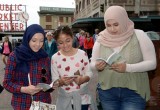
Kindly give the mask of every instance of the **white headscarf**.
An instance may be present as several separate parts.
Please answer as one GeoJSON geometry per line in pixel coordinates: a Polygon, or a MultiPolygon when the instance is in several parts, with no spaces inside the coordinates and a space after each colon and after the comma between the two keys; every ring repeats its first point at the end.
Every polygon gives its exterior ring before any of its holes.
{"type": "Polygon", "coordinates": [[[104,15],[104,19],[105,27],[107,22],[107,21],[112,19],[113,20],[117,21],[119,24],[121,31],[120,29],[120,34],[116,35],[113,35],[108,32],[107,28],[101,32],[100,31],[99,36],[97,40],[99,43],[105,46],[113,48],[116,47],[120,46],[127,42],[132,36],[134,31],[134,23],[129,19],[126,11],[123,7],[117,6],[110,6],[106,11],[104,15]]]}

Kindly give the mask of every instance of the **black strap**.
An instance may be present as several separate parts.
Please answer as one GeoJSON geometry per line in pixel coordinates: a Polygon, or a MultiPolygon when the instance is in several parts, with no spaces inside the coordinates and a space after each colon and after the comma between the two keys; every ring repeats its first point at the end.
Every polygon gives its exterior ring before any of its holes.
{"type": "Polygon", "coordinates": [[[4,88],[0,83],[0,94],[4,89],[4,88]]]}

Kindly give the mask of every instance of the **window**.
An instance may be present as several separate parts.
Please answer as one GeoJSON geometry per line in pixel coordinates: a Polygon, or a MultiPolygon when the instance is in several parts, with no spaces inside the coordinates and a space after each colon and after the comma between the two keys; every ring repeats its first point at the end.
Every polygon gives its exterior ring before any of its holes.
{"type": "Polygon", "coordinates": [[[75,21],[74,20],[74,17],[71,17],[71,22],[75,21]]]}
{"type": "Polygon", "coordinates": [[[78,5],[76,5],[76,13],[78,13],[78,5]]]}
{"type": "Polygon", "coordinates": [[[50,25],[46,25],[46,29],[52,29],[52,26],[50,25]]]}
{"type": "Polygon", "coordinates": [[[69,21],[68,17],[66,17],[66,23],[70,22],[69,21]]]}
{"type": "Polygon", "coordinates": [[[79,3],[79,11],[81,11],[81,0],[79,3]]]}
{"type": "Polygon", "coordinates": [[[85,0],[83,0],[82,3],[82,9],[86,8],[85,7],[85,0]]]}
{"type": "Polygon", "coordinates": [[[46,22],[52,22],[52,19],[51,15],[46,15],[46,22]]]}
{"type": "Polygon", "coordinates": [[[63,22],[63,17],[59,17],[59,22],[63,22]]]}
{"type": "Polygon", "coordinates": [[[90,3],[90,0],[87,0],[87,5],[91,4],[90,3]]]}

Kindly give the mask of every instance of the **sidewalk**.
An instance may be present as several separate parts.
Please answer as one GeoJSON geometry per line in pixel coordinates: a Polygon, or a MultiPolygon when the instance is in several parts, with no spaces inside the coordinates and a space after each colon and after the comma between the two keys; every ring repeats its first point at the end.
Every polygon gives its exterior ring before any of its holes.
{"type": "MultiPolygon", "coordinates": [[[[10,93],[5,90],[3,90],[3,91],[0,95],[0,110],[13,110],[10,103],[11,99],[11,93],[10,93]]],[[[5,73],[4,68],[4,63],[3,65],[1,54],[0,55],[0,83],[2,86],[2,82],[4,77],[4,71],[5,73]]]]}
{"type": "MultiPolygon", "coordinates": [[[[11,98],[12,94],[5,90],[3,90],[3,91],[0,95],[0,110],[13,110],[11,106],[11,98]]],[[[97,77],[96,74],[90,82],[89,88],[92,93],[94,97],[94,100],[96,98],[95,95],[96,97],[95,93],[97,77]]],[[[0,55],[0,84],[2,84],[4,76],[5,71],[4,70],[4,63],[3,65],[1,54],[0,55]]],[[[51,95],[52,95],[52,103],[55,104],[57,95],[57,91],[55,91],[57,90],[53,91],[51,95]]]]}

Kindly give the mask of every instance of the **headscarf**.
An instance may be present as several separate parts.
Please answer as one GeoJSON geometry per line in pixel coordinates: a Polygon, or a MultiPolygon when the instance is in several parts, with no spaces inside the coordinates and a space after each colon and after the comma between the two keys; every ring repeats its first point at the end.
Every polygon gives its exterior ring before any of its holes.
{"type": "Polygon", "coordinates": [[[105,46],[113,48],[116,47],[123,45],[125,43],[130,39],[134,32],[134,23],[129,19],[126,11],[123,7],[117,6],[110,6],[106,11],[104,15],[104,21],[106,29],[104,29],[101,33],[100,31],[99,36],[97,40],[99,43],[105,46]],[[120,34],[116,35],[113,35],[108,32],[106,24],[108,20],[112,20],[110,19],[117,21],[119,24],[121,31],[120,29],[120,34]]]}
{"type": "Polygon", "coordinates": [[[33,36],[37,33],[42,33],[44,37],[45,35],[45,33],[43,29],[40,25],[36,24],[33,24],[28,27],[26,29],[23,36],[22,44],[19,46],[15,48],[16,62],[16,70],[19,71],[26,73],[28,73],[30,68],[29,69],[29,65],[28,62],[33,60],[37,60],[41,58],[44,58],[48,56],[47,54],[42,48],[37,52],[32,51],[32,50],[29,45],[29,42],[33,36]]]}

